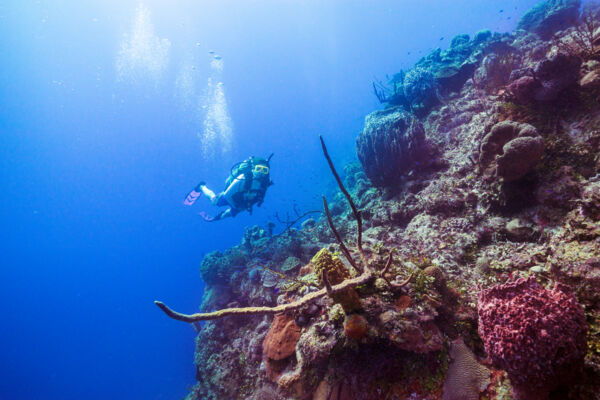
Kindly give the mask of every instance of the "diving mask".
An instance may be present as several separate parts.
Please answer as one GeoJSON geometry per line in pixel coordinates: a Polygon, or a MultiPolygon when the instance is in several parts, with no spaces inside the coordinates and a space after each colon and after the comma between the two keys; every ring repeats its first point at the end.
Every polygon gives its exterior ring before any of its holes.
{"type": "Polygon", "coordinates": [[[269,173],[269,167],[262,165],[255,165],[253,171],[255,173],[260,173],[266,175],[270,174],[269,173]]]}

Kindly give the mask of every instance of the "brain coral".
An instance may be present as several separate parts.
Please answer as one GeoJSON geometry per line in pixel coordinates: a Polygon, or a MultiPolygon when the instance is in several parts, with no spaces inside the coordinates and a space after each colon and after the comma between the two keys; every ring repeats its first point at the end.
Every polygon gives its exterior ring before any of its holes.
{"type": "Polygon", "coordinates": [[[485,167],[495,161],[496,171],[497,176],[502,177],[507,182],[519,179],[529,172],[542,157],[544,150],[544,146],[543,141],[536,128],[528,124],[523,124],[511,121],[503,121],[493,126],[491,130],[484,138],[481,145],[481,151],[479,160],[481,165],[485,167]]]}
{"type": "Polygon", "coordinates": [[[289,257],[288,256],[281,267],[282,271],[287,272],[295,269],[301,265],[302,264],[300,260],[296,257],[292,256],[289,257]]]}
{"type": "Polygon", "coordinates": [[[583,310],[573,295],[558,284],[551,290],[547,290],[536,282],[534,276],[495,286],[479,293],[478,298],[479,332],[489,356],[496,366],[506,370],[518,399],[545,399],[551,390],[572,380],[581,368],[586,351],[586,323],[583,310]]]}

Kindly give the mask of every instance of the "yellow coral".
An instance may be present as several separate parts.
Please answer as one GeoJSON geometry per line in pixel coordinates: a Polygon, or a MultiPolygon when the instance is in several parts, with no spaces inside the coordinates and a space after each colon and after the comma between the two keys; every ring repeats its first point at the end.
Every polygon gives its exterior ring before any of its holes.
{"type": "MultiPolygon", "coordinates": [[[[338,257],[334,256],[326,249],[322,249],[313,257],[312,262],[320,287],[325,285],[322,279],[324,270],[330,285],[336,285],[351,277],[349,271],[338,257]]],[[[333,300],[341,305],[346,313],[358,311],[362,308],[357,292],[353,288],[349,288],[332,296],[333,300]]]]}
{"type": "Polygon", "coordinates": [[[338,257],[332,255],[326,248],[322,249],[313,257],[312,262],[315,274],[317,277],[319,285],[323,287],[322,276],[323,270],[327,270],[327,278],[330,284],[335,285],[340,283],[346,279],[350,278],[350,274],[342,262],[338,257]]]}

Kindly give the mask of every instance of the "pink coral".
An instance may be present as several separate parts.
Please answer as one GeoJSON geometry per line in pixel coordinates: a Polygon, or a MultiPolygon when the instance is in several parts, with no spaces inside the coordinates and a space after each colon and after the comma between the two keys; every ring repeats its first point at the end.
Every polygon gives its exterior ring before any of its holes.
{"type": "Polygon", "coordinates": [[[547,290],[536,282],[534,276],[527,279],[523,278],[482,291],[478,295],[479,332],[489,356],[495,365],[507,371],[516,395],[520,399],[545,399],[550,391],[563,384],[567,384],[581,368],[586,350],[586,323],[583,310],[572,293],[566,291],[562,285],[557,285],[551,290],[547,290]]]}

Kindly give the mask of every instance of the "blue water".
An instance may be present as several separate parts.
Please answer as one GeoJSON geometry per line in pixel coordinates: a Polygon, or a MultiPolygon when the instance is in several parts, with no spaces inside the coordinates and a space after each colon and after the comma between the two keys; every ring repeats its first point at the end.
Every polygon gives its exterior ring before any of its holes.
{"type": "Polygon", "coordinates": [[[0,2],[0,299],[2,306],[0,337],[0,399],[179,399],[194,381],[194,331],[187,325],[168,319],[152,303],[157,298],[182,311],[195,312],[201,301],[203,285],[197,270],[203,254],[240,243],[245,227],[273,220],[273,214],[319,208],[319,195],[334,187],[318,145],[318,134],[323,134],[338,165],[354,160],[354,141],[366,114],[380,107],[371,90],[371,81],[408,67],[436,46],[447,47],[453,35],[486,29],[512,31],[520,15],[536,2],[520,0],[338,1],[138,1],[72,1],[0,2]],[[211,225],[198,218],[197,211],[217,212],[204,198],[190,209],[180,203],[200,179],[219,191],[231,165],[251,155],[266,156],[273,151],[272,178],[273,182],[262,209],[211,225]],[[219,124],[215,138],[207,137],[205,123],[209,110],[219,124]],[[222,81],[220,97],[210,93],[222,81]],[[223,58],[216,61],[211,50],[223,58]],[[222,149],[230,138],[231,148],[222,149]]]}

